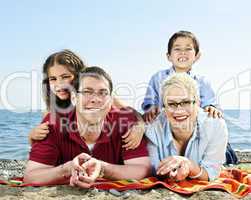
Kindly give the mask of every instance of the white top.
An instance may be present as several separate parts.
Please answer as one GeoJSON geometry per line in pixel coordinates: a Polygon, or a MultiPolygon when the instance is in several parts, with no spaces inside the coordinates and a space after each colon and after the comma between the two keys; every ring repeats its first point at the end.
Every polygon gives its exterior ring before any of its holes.
{"type": "Polygon", "coordinates": [[[87,144],[88,147],[91,152],[92,152],[92,151],[94,147],[95,143],[91,144],[87,144]]]}

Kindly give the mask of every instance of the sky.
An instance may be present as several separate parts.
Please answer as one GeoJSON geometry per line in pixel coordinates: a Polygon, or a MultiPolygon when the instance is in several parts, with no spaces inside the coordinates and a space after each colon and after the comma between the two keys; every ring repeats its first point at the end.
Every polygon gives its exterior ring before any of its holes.
{"type": "Polygon", "coordinates": [[[55,1],[47,0],[36,1],[26,0],[19,1],[10,0],[1,2],[0,13],[0,46],[0,109],[17,109],[21,111],[44,109],[44,105],[41,95],[41,71],[44,60],[52,53],[64,49],[71,49],[76,53],[89,65],[96,65],[105,69],[112,77],[116,90],[120,97],[139,110],[145,91],[145,87],[153,74],[160,70],[171,67],[165,56],[168,40],[173,33],[183,29],[193,32],[200,41],[202,55],[200,59],[193,67],[196,72],[207,77],[210,81],[217,95],[217,102],[223,109],[251,109],[251,65],[249,61],[251,57],[251,25],[250,1],[218,0],[201,1],[197,0],[177,0],[173,1],[163,0],[108,0],[104,1],[92,0],[55,1]]]}

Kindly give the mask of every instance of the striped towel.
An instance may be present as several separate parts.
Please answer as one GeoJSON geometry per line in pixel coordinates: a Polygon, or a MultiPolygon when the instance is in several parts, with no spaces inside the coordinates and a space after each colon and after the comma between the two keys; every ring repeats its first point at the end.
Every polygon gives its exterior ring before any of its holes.
{"type": "MultiPolygon", "coordinates": [[[[241,169],[235,168],[222,170],[220,177],[215,180],[210,182],[206,181],[194,180],[186,180],[178,182],[174,182],[167,180],[160,180],[155,177],[149,177],[138,181],[133,179],[127,179],[116,181],[112,181],[101,179],[94,183],[91,187],[104,190],[115,189],[121,191],[133,189],[139,189],[144,190],[153,188],[164,187],[172,191],[180,194],[189,195],[199,191],[210,189],[218,189],[223,190],[229,193],[238,198],[241,198],[251,193],[251,165],[249,169],[241,169]]],[[[37,186],[49,186],[53,184],[42,184],[23,184],[23,178],[14,178],[8,181],[4,180],[0,180],[0,184],[5,184],[14,187],[37,186]]]]}

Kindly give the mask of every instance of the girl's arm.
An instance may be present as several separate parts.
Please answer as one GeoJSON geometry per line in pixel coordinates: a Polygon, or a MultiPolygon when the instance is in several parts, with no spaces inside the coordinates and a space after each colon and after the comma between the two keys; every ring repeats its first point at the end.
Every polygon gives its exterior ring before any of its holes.
{"type": "Polygon", "coordinates": [[[128,105],[123,101],[120,99],[116,97],[113,97],[113,106],[119,109],[122,108],[128,108],[131,110],[132,110],[138,121],[138,122],[129,129],[126,134],[125,133],[122,137],[125,143],[125,145],[123,145],[123,148],[129,149],[133,149],[137,148],[140,144],[144,134],[145,130],[145,125],[144,120],[141,114],[136,110],[128,105]]]}
{"type": "MultiPolygon", "coordinates": [[[[34,140],[43,140],[47,135],[49,133],[48,126],[49,123],[47,122],[43,122],[45,123],[42,123],[37,126],[31,130],[28,136],[28,140],[30,144],[32,144],[34,140]]],[[[48,111],[42,113],[43,119],[48,113],[48,111]]]]}

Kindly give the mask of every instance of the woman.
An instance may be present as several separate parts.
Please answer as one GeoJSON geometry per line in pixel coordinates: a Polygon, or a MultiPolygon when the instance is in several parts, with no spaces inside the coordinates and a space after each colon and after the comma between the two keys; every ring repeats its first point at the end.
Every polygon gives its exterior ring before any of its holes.
{"type": "Polygon", "coordinates": [[[163,110],[151,126],[148,127],[146,135],[149,140],[148,148],[154,170],[153,173],[159,176],[167,177],[175,181],[180,181],[188,178],[192,179],[209,180],[213,180],[219,175],[220,169],[225,160],[225,155],[228,133],[224,119],[218,118],[211,118],[207,116],[207,113],[200,109],[200,102],[196,82],[185,73],[179,73],[181,74],[176,74],[164,82],[162,90],[162,95],[164,106],[163,110]]]}

